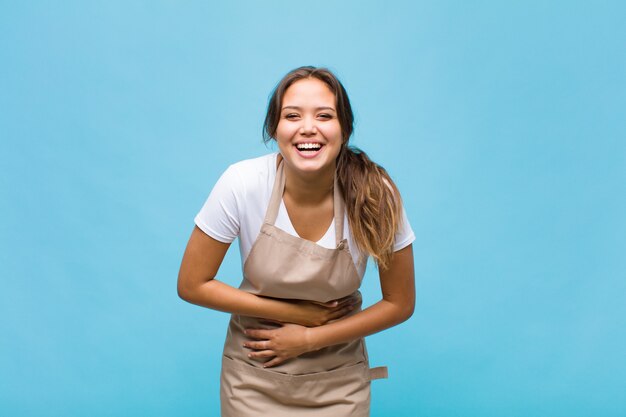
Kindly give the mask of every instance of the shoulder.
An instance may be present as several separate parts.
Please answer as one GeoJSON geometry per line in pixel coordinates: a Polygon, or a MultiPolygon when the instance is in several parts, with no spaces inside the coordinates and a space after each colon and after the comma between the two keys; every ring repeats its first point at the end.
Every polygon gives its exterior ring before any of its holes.
{"type": "Polygon", "coordinates": [[[234,198],[240,205],[249,205],[250,202],[257,200],[262,203],[271,191],[276,174],[276,163],[277,153],[272,153],[263,156],[239,161],[230,165],[223,173],[217,183],[214,192],[234,198]]]}
{"type": "Polygon", "coordinates": [[[230,165],[224,174],[234,186],[241,187],[242,191],[251,192],[264,188],[275,178],[276,172],[276,164],[277,152],[254,158],[243,160],[230,165]]]}
{"type": "Polygon", "coordinates": [[[257,175],[263,175],[271,172],[273,166],[275,172],[275,164],[278,153],[271,153],[259,157],[247,159],[237,162],[229,166],[228,170],[236,173],[245,177],[253,177],[257,175]]]}

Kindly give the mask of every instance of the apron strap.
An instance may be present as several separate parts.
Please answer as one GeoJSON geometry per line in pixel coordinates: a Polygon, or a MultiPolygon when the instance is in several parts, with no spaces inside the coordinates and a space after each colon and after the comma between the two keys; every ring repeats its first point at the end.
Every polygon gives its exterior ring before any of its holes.
{"type": "Polygon", "coordinates": [[[275,179],[272,192],[266,213],[264,223],[274,225],[277,217],[284,189],[285,184],[284,167],[284,163],[282,157],[276,172],[276,179],[275,179]]]}
{"type": "Polygon", "coordinates": [[[380,379],[384,379],[388,378],[388,369],[385,365],[380,367],[370,368],[369,371],[369,378],[371,382],[371,380],[380,379]]]}
{"type": "Polygon", "coordinates": [[[339,247],[343,239],[344,224],[344,220],[345,204],[340,192],[336,174],[335,175],[334,179],[333,194],[334,220],[335,226],[335,238],[337,247],[339,247]]]}

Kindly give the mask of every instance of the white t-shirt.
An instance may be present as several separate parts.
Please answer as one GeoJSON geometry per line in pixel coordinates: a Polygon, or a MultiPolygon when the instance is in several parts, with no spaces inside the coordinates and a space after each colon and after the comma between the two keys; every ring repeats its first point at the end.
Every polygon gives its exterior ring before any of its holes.
{"type": "MultiPolygon", "coordinates": [[[[263,223],[271,195],[276,174],[276,160],[278,153],[273,153],[260,157],[241,161],[230,166],[220,177],[200,211],[194,219],[196,225],[209,236],[223,243],[232,243],[238,236],[240,249],[242,266],[251,250],[263,223]]],[[[344,236],[348,241],[348,246],[359,275],[362,279],[365,272],[367,257],[360,252],[352,239],[347,214],[344,214],[344,236]]],[[[415,238],[403,207],[403,219],[395,238],[394,251],[400,250],[413,242],[415,238]]],[[[275,226],[297,237],[298,235],[290,220],[282,199],[275,226]]],[[[336,248],[334,219],[325,235],[316,243],[322,247],[336,248]]]]}

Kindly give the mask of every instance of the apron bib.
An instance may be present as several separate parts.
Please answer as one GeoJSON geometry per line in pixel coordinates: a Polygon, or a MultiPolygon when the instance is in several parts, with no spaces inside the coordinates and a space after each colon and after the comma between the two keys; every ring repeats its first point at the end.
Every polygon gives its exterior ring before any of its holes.
{"type": "MultiPolygon", "coordinates": [[[[364,339],[360,339],[306,353],[271,368],[262,368],[263,363],[247,357],[248,350],[241,345],[250,339],[243,333],[246,328],[275,328],[280,326],[259,318],[236,315],[231,315],[222,361],[220,396],[223,417],[241,417],[270,415],[274,417],[315,416],[369,416],[370,392],[370,380],[387,377],[387,371],[384,367],[370,369],[364,339]]],[[[282,160],[277,171],[270,200],[263,225],[244,264],[244,276],[240,289],[260,296],[285,299],[303,299],[325,303],[357,292],[361,282],[348,247],[347,240],[343,238],[344,204],[335,178],[333,197],[336,249],[323,248],[313,242],[292,235],[274,226],[285,185],[284,169],[282,160]]]]}

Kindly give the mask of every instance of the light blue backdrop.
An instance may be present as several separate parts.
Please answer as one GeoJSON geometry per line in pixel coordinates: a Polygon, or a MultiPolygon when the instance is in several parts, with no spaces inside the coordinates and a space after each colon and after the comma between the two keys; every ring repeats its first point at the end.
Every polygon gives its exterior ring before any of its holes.
{"type": "MultiPolygon", "coordinates": [[[[269,92],[284,73],[299,65],[327,65],[342,78],[356,110],[357,126],[353,142],[388,169],[400,187],[416,235],[415,252],[418,301],[412,320],[368,339],[372,364],[390,366],[390,379],[373,383],[373,416],[625,416],[626,290],[626,122],[626,6],[620,1],[478,1],[196,2],[129,1],[0,2],[0,280],[0,414],[4,416],[217,416],[219,361],[228,315],[187,304],[176,297],[177,270],[193,219],[220,173],[231,163],[268,152],[261,141],[261,126],[269,92]]],[[[235,246],[219,275],[236,286],[241,275],[235,246]]],[[[377,273],[372,267],[364,280],[367,304],[378,298],[377,273]]]]}

